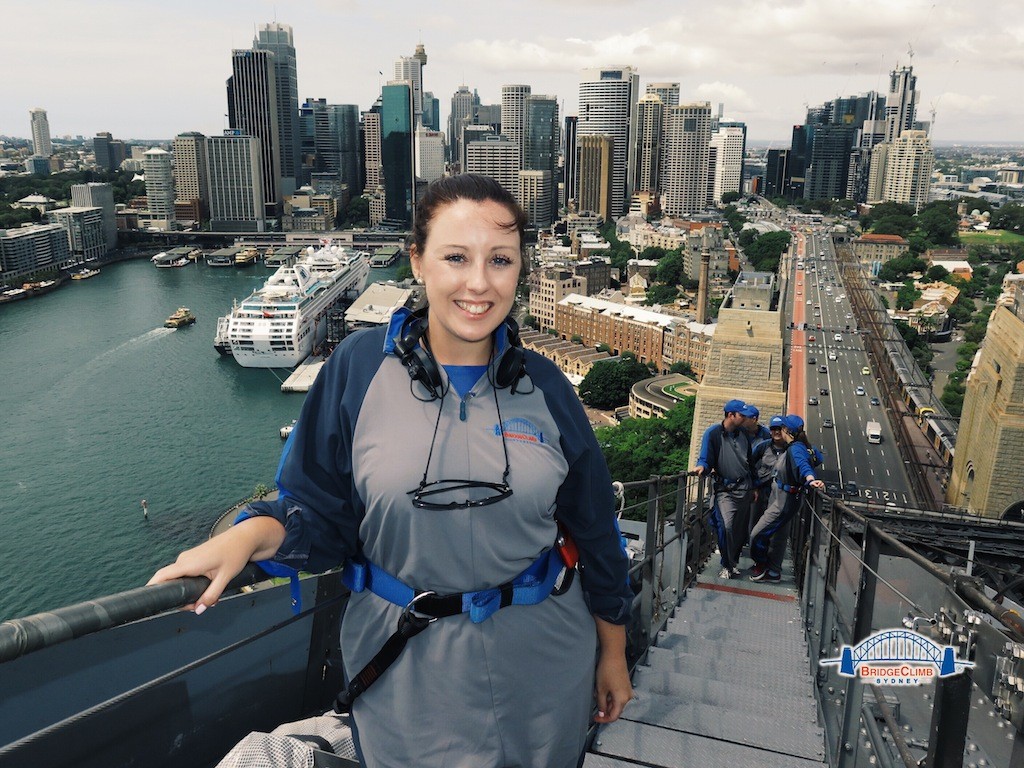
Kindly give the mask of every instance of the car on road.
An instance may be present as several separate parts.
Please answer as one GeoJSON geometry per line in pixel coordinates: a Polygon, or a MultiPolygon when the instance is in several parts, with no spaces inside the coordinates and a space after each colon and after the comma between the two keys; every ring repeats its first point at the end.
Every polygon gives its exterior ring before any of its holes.
{"type": "Polygon", "coordinates": [[[812,302],[809,298],[806,302],[807,306],[808,305],[812,304],[812,302]]]}
{"type": "Polygon", "coordinates": [[[825,418],[822,422],[822,428],[834,428],[833,420],[830,418],[825,418]]]}
{"type": "Polygon", "coordinates": [[[834,335],[834,340],[838,342],[842,342],[842,335],[838,333],[837,333],[835,334],[834,335]]]}
{"type": "Polygon", "coordinates": [[[846,495],[853,497],[859,496],[859,491],[858,487],[856,483],[852,481],[849,481],[844,484],[843,491],[846,495]]]}
{"type": "Polygon", "coordinates": [[[819,366],[818,371],[821,373],[827,373],[827,366],[823,364],[819,366]]]}
{"type": "Polygon", "coordinates": [[[819,394],[824,396],[828,396],[829,392],[828,388],[822,386],[819,390],[819,394]]]}
{"type": "Polygon", "coordinates": [[[818,398],[813,396],[808,398],[808,405],[813,406],[817,406],[819,403],[818,398]]]}
{"type": "Polygon", "coordinates": [[[866,366],[863,366],[861,370],[862,375],[870,375],[871,373],[870,368],[866,366]]]}
{"type": "Polygon", "coordinates": [[[841,488],[837,483],[833,482],[827,482],[825,488],[825,493],[832,497],[837,497],[841,495],[841,488]]]}
{"type": "Polygon", "coordinates": [[[813,334],[808,337],[808,342],[810,343],[814,343],[816,340],[816,338],[813,334]]]}
{"type": "Polygon", "coordinates": [[[816,363],[816,358],[812,356],[808,358],[808,364],[811,365],[815,365],[816,363]]]}
{"type": "Polygon", "coordinates": [[[873,406],[880,406],[880,401],[878,397],[871,397],[870,400],[870,404],[873,406]]]}
{"type": "Polygon", "coordinates": [[[864,388],[865,387],[859,386],[855,388],[855,394],[859,396],[863,396],[866,395],[866,392],[864,388]]]}

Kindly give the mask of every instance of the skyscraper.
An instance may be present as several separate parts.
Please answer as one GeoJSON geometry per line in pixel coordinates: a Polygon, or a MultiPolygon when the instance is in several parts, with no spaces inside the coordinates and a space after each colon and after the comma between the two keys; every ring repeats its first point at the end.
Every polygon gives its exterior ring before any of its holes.
{"type": "Polygon", "coordinates": [[[439,101],[432,92],[425,91],[423,94],[423,115],[422,120],[425,127],[435,131],[440,131],[440,114],[439,101]]]}
{"type": "Polygon", "coordinates": [[[460,85],[452,97],[448,124],[449,162],[456,164],[460,163],[463,155],[461,141],[463,125],[474,122],[475,114],[475,102],[474,95],[466,85],[460,85]]]}
{"type": "Polygon", "coordinates": [[[386,218],[407,227],[411,226],[414,214],[415,188],[413,89],[408,81],[397,82],[393,81],[382,87],[381,100],[381,160],[382,182],[385,192],[386,218]]]}
{"type": "Polygon", "coordinates": [[[361,158],[359,134],[359,113],[358,106],[353,104],[333,104],[327,106],[327,124],[331,151],[335,153],[335,159],[329,162],[325,156],[325,170],[335,170],[341,182],[348,185],[349,196],[357,196],[361,189],[361,158]]]}
{"type": "Polygon", "coordinates": [[[831,124],[819,124],[813,126],[813,144],[810,156],[810,162],[805,175],[806,179],[804,197],[810,200],[838,200],[847,198],[847,186],[849,171],[850,154],[856,138],[856,129],[849,125],[831,124]]]}
{"type": "Polygon", "coordinates": [[[190,132],[177,135],[173,143],[175,190],[176,200],[188,203],[197,203],[201,219],[208,217],[209,205],[209,196],[207,188],[206,149],[206,135],[196,132],[190,132]]]}
{"type": "Polygon", "coordinates": [[[261,189],[265,197],[266,218],[275,219],[279,215],[282,192],[279,182],[281,177],[280,145],[277,97],[276,70],[274,66],[274,53],[268,50],[234,50],[232,54],[232,75],[228,83],[228,91],[232,107],[229,113],[231,129],[236,130],[243,136],[250,136],[258,140],[260,147],[261,169],[261,189]]]}
{"type": "Polygon", "coordinates": [[[166,229],[171,229],[175,218],[174,213],[174,182],[170,153],[162,149],[154,148],[144,153],[145,182],[149,210],[154,226],[166,229]]]}
{"type": "Polygon", "coordinates": [[[634,187],[635,171],[635,155],[632,150],[636,128],[637,106],[639,95],[639,75],[630,67],[585,70],[579,88],[579,111],[577,127],[577,135],[581,141],[584,136],[599,135],[612,137],[613,149],[611,211],[613,217],[624,215],[634,187]]]}
{"type": "Polygon", "coordinates": [[[554,220],[551,194],[552,190],[551,175],[548,170],[520,170],[518,174],[517,186],[518,192],[517,198],[520,205],[526,213],[528,222],[533,226],[539,228],[549,227],[554,220]]]}
{"type": "Polygon", "coordinates": [[[433,130],[421,125],[416,129],[415,138],[416,176],[419,180],[429,183],[443,177],[445,169],[444,135],[438,131],[433,130]]]}
{"type": "Polygon", "coordinates": [[[662,141],[662,131],[664,123],[664,104],[659,96],[649,92],[639,99],[637,111],[637,125],[635,149],[636,183],[636,191],[656,193],[660,190],[659,175],[659,166],[661,161],[662,141]]]}
{"type": "Polygon", "coordinates": [[[282,182],[281,195],[290,195],[298,186],[301,165],[300,146],[301,141],[298,112],[298,96],[296,58],[292,28],[288,25],[273,22],[262,25],[259,29],[253,45],[254,50],[272,51],[277,105],[277,124],[280,147],[280,171],[282,182]]]}
{"type": "MultiPolygon", "coordinates": [[[[676,82],[657,82],[647,84],[645,94],[657,96],[661,99],[663,119],[661,134],[660,156],[658,162],[658,175],[660,185],[665,173],[666,149],[665,141],[668,131],[669,108],[678,106],[680,102],[680,84],[676,82]]],[[[661,192],[661,186],[657,191],[661,192]]]]}
{"type": "Polygon", "coordinates": [[[46,110],[39,108],[30,109],[31,128],[33,144],[33,151],[35,156],[44,157],[49,157],[53,154],[47,114],[46,110]]]}
{"type": "MultiPolygon", "coordinates": [[[[551,187],[541,196],[550,208],[546,215],[539,219],[553,220],[557,211],[558,202],[557,187],[557,170],[560,140],[558,103],[554,96],[534,94],[526,97],[525,108],[522,171],[547,171],[546,182],[551,187]]],[[[531,183],[537,183],[537,177],[531,176],[531,183]]]]}
{"type": "Polygon", "coordinates": [[[410,83],[412,88],[412,104],[414,117],[413,128],[421,124],[423,107],[422,68],[426,61],[426,56],[424,52],[423,56],[411,56],[401,57],[394,63],[394,81],[406,81],[410,83]]]}
{"type": "Polygon", "coordinates": [[[889,91],[885,104],[886,134],[886,142],[891,143],[906,130],[915,128],[916,110],[920,95],[916,90],[916,79],[910,66],[891,71],[889,91]]]}
{"type": "Polygon", "coordinates": [[[918,210],[929,202],[931,174],[934,164],[934,154],[927,132],[919,130],[905,130],[889,145],[885,168],[882,196],[883,200],[909,204],[918,210]]]}
{"type": "Polygon", "coordinates": [[[381,166],[381,102],[379,98],[376,103],[368,110],[362,113],[362,128],[365,178],[364,193],[375,193],[381,184],[382,177],[381,166]]]}
{"type": "Polygon", "coordinates": [[[612,220],[615,214],[613,205],[615,181],[614,174],[614,137],[588,134],[578,136],[579,157],[578,210],[598,213],[606,221],[612,220]]]}
{"type": "Polygon", "coordinates": [[[116,167],[113,163],[113,159],[111,149],[112,135],[108,132],[98,132],[95,136],[93,142],[94,155],[97,167],[107,171],[113,171],[116,167]]]}
{"type": "Polygon", "coordinates": [[[72,206],[79,207],[96,207],[101,209],[101,213],[106,250],[113,250],[117,245],[117,228],[112,185],[106,183],[72,184],[71,191],[71,198],[72,206]]]}
{"type": "Polygon", "coordinates": [[[563,159],[561,203],[563,207],[569,207],[571,201],[575,202],[578,198],[578,158],[579,154],[577,142],[577,130],[578,120],[577,116],[566,116],[562,140],[562,155],[563,159]]]}
{"type": "Polygon", "coordinates": [[[719,121],[719,127],[711,136],[709,148],[715,152],[714,173],[709,175],[710,202],[716,205],[721,202],[722,195],[726,192],[742,193],[743,165],[745,152],[746,124],[719,121]]]}
{"type": "Polygon", "coordinates": [[[526,112],[526,99],[531,95],[531,86],[520,84],[502,85],[501,92],[501,133],[509,138],[519,149],[521,164],[523,159],[526,112]]]}
{"type": "Polygon", "coordinates": [[[225,131],[225,135],[208,137],[206,143],[208,189],[210,194],[210,226],[213,231],[244,232],[263,232],[265,228],[265,195],[262,188],[262,172],[263,166],[259,139],[242,135],[236,131],[225,131]]]}
{"type": "Polygon", "coordinates": [[[479,140],[473,141],[466,145],[466,172],[487,176],[495,180],[514,196],[518,196],[518,179],[520,168],[519,149],[515,143],[506,136],[490,134],[479,140]]]}
{"type": "Polygon", "coordinates": [[[661,182],[663,193],[662,211],[668,216],[683,216],[703,210],[706,206],[708,183],[708,170],[709,142],[711,134],[711,107],[709,102],[684,103],[668,109],[668,132],[664,138],[666,162],[661,182]]]}

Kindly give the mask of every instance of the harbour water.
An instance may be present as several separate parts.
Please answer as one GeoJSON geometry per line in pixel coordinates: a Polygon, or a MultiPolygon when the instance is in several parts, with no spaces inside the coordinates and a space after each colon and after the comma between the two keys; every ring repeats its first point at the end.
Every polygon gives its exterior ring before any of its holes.
{"type": "MultiPolygon", "coordinates": [[[[49,295],[0,307],[0,621],[143,585],[156,568],[171,561],[180,549],[203,540],[217,516],[260,484],[272,485],[282,444],[278,429],[298,416],[305,395],[279,391],[287,370],[246,369],[217,354],[212,345],[217,318],[264,281],[272,272],[261,265],[216,270],[203,264],[157,270],[146,259],[105,266],[96,278],[70,283],[49,295]],[[188,306],[198,317],[196,324],[178,329],[163,328],[163,321],[180,306],[188,306]],[[148,503],[148,520],[143,518],[142,499],[148,503]]],[[[373,270],[369,280],[389,279],[395,268],[373,270]]]]}

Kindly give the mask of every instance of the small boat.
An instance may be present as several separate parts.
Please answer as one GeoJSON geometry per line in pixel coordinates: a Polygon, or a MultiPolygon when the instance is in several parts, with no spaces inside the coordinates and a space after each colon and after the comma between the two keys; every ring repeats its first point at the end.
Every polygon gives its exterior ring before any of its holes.
{"type": "Polygon", "coordinates": [[[177,328],[192,324],[196,322],[196,316],[186,307],[181,307],[164,322],[164,327],[177,328]]]}
{"type": "Polygon", "coordinates": [[[231,350],[229,334],[230,316],[226,315],[218,318],[217,327],[214,340],[214,348],[221,356],[231,356],[231,350]]]}
{"type": "Polygon", "coordinates": [[[74,280],[83,280],[91,278],[100,273],[100,269],[94,269],[84,268],[73,273],[70,277],[74,280]]]}
{"type": "Polygon", "coordinates": [[[290,424],[281,427],[279,432],[281,439],[287,439],[291,434],[293,430],[297,420],[292,420],[290,424]]]}

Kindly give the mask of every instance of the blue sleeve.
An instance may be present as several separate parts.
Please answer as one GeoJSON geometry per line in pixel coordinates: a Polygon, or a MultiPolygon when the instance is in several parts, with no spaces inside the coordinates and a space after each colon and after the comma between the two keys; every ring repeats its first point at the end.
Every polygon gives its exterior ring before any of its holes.
{"type": "Polygon", "coordinates": [[[717,425],[712,425],[705,430],[702,438],[700,451],[696,466],[701,467],[706,471],[712,468],[709,455],[710,449],[710,436],[717,425]]]}
{"type": "Polygon", "coordinates": [[[810,462],[807,447],[802,443],[798,442],[794,442],[792,446],[792,451],[791,456],[795,464],[798,474],[800,484],[803,484],[808,475],[816,477],[810,462]]]}
{"type": "Polygon", "coordinates": [[[272,516],[284,525],[287,535],[273,560],[294,569],[321,572],[339,565],[359,549],[358,531],[364,512],[364,505],[354,486],[352,466],[352,438],[363,397],[383,357],[379,334],[370,332],[351,334],[330,357],[307,395],[299,418],[284,448],[277,473],[278,499],[272,502],[256,502],[249,506],[249,514],[272,516]]]}
{"type": "Polygon", "coordinates": [[[564,376],[550,361],[530,352],[528,356],[528,372],[536,387],[543,392],[545,404],[555,420],[561,435],[561,448],[568,465],[568,473],[556,496],[556,517],[568,529],[579,549],[581,582],[592,614],[614,624],[626,624],[629,618],[634,595],[628,583],[628,560],[623,549],[615,513],[615,504],[611,478],[603,455],[582,405],[564,376]]]}
{"type": "Polygon", "coordinates": [[[751,452],[753,462],[759,462],[768,445],[772,442],[769,438],[768,440],[759,439],[754,445],[751,452]]]}

